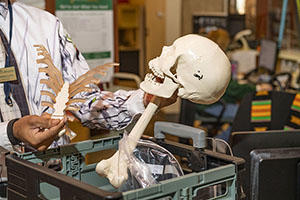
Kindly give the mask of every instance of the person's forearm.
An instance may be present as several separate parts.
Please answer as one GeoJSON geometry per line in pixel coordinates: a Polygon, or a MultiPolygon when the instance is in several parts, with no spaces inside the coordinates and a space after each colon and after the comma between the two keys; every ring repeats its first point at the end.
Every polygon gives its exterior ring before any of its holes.
{"type": "MultiPolygon", "coordinates": [[[[82,124],[90,128],[103,129],[121,129],[127,126],[135,115],[144,111],[145,107],[143,100],[144,92],[140,90],[136,91],[120,91],[113,93],[106,91],[101,91],[95,87],[95,91],[92,93],[83,92],[75,96],[74,98],[81,98],[86,99],[86,103],[80,103],[76,104],[81,108],[79,112],[74,112],[74,115],[81,120],[82,124]]],[[[81,53],[75,48],[73,43],[66,41],[65,32],[61,23],[59,23],[58,35],[60,40],[60,52],[62,60],[62,66],[64,66],[64,70],[62,71],[64,80],[71,83],[90,69],[81,53]]]]}
{"type": "Polygon", "coordinates": [[[128,91],[121,90],[113,93],[106,91],[99,91],[92,94],[86,98],[84,98],[88,100],[85,103],[80,105],[81,109],[79,112],[74,113],[76,117],[80,119],[83,125],[88,127],[92,129],[101,129],[118,130],[126,127],[131,121],[135,115],[144,112],[145,108],[143,100],[144,96],[144,92],[142,90],[128,91]]]}

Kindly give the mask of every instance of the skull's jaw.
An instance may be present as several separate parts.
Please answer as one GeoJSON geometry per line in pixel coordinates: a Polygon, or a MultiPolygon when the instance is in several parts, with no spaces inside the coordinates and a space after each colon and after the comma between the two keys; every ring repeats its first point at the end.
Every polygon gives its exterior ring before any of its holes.
{"type": "Polygon", "coordinates": [[[167,77],[164,78],[163,83],[160,83],[156,81],[156,77],[152,74],[150,73],[145,76],[145,80],[140,84],[140,88],[147,93],[160,97],[166,98],[170,98],[174,93],[179,86],[179,84],[173,82],[173,81],[171,78],[167,77]]]}

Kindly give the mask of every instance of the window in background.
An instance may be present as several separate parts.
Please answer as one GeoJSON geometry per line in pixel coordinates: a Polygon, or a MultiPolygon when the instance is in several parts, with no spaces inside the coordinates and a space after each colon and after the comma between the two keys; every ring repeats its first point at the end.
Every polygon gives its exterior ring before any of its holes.
{"type": "Polygon", "coordinates": [[[240,15],[244,15],[245,13],[245,8],[246,0],[236,0],[236,9],[238,14],[240,15]]]}

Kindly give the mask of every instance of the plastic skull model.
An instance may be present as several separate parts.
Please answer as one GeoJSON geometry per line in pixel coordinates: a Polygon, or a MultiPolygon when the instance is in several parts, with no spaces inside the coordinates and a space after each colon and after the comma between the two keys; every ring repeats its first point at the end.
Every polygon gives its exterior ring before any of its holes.
{"type": "Polygon", "coordinates": [[[170,46],[164,46],[161,55],[149,62],[149,69],[153,72],[146,75],[145,79],[140,86],[145,92],[158,96],[167,98],[171,97],[178,87],[178,96],[196,103],[206,104],[210,104],[215,102],[223,95],[231,77],[231,67],[228,58],[218,45],[212,41],[204,37],[195,34],[191,34],[179,38],[170,46]],[[157,83],[156,78],[163,79],[162,83],[157,83]]]}

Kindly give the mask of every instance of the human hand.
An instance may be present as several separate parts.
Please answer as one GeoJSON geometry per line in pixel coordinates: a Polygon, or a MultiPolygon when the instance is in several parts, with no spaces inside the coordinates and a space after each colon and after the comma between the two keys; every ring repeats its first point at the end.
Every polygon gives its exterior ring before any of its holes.
{"type": "Polygon", "coordinates": [[[63,129],[65,125],[66,119],[61,120],[55,119],[51,119],[51,115],[49,114],[44,114],[41,116],[33,115],[29,115],[21,118],[14,123],[13,128],[13,133],[14,137],[23,142],[27,143],[39,151],[43,151],[47,149],[57,137],[59,132],[63,129]]]}
{"type": "MultiPolygon", "coordinates": [[[[160,102],[159,107],[160,109],[164,107],[168,106],[176,102],[177,100],[177,91],[175,91],[173,95],[169,98],[159,98],[161,99],[160,102]]],[[[154,95],[147,93],[145,93],[144,96],[144,100],[143,100],[145,107],[147,106],[153,97],[154,95]]]]}

